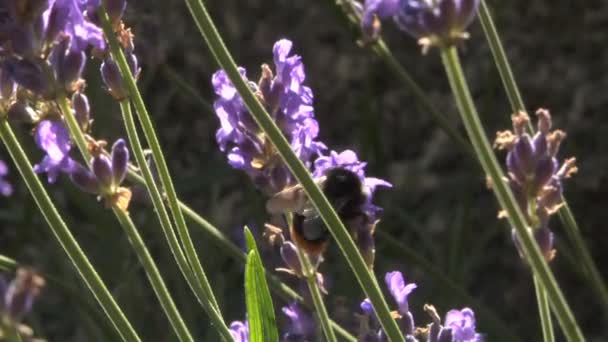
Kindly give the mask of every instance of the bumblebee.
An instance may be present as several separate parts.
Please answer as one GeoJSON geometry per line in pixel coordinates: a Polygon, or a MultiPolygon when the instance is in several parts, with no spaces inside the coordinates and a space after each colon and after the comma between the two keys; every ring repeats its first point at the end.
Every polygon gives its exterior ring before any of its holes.
{"type": "MultiPolygon", "coordinates": [[[[311,255],[316,256],[320,255],[325,249],[329,240],[330,234],[322,219],[310,202],[302,186],[298,184],[278,192],[267,201],[266,208],[270,214],[278,215],[287,212],[293,215],[292,222],[289,228],[291,237],[298,247],[302,248],[311,255]]],[[[369,222],[368,216],[363,209],[369,195],[366,191],[360,178],[355,172],[340,167],[327,170],[324,175],[315,180],[320,187],[340,218],[348,228],[354,223],[369,222]]]]}

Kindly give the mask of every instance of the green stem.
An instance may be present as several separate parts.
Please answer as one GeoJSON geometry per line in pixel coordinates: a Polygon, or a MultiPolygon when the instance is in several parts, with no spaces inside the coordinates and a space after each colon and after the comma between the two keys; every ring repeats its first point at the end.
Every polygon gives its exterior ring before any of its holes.
{"type": "MultiPolygon", "coordinates": [[[[169,294],[157,268],[137,230],[126,213],[119,209],[113,208],[114,213],[123,228],[128,235],[131,242],[158,298],[160,303],[177,335],[181,341],[190,341],[192,338],[169,294]]],[[[87,164],[90,165],[91,159],[91,155],[87,148],[84,136],[73,113],[66,95],[61,95],[57,97],[56,102],[60,108],[71,135],[87,164]]]]}
{"type": "MultiPolygon", "coordinates": [[[[608,288],[595,264],[582,236],[581,232],[573,213],[564,196],[562,196],[563,206],[559,212],[560,219],[565,228],[568,238],[574,245],[575,250],[582,265],[583,276],[587,278],[600,298],[600,303],[604,311],[604,315],[608,315],[608,288]]],[[[527,109],[520,93],[508,60],[488,7],[485,1],[482,0],[479,9],[479,18],[496,64],[513,112],[527,109]]],[[[533,134],[533,127],[529,123],[528,128],[529,133],[533,134]]]]}
{"type": "Polygon", "coordinates": [[[546,293],[543,288],[539,282],[537,277],[534,275],[534,282],[537,301],[543,337],[543,342],[554,342],[555,340],[552,323],[551,317],[551,313],[549,303],[547,299],[546,293]]]}
{"type": "MultiPolygon", "coordinates": [[[[383,39],[380,36],[376,41],[370,44],[363,45],[378,56],[410,92],[414,99],[416,104],[419,109],[421,114],[430,114],[431,118],[447,135],[451,139],[455,142],[458,149],[465,154],[472,158],[476,157],[466,138],[462,136],[446,116],[441,113],[425,93],[420,85],[415,81],[411,75],[399,62],[395,57],[383,39]]],[[[360,33],[361,22],[362,18],[361,14],[353,5],[353,0],[330,0],[333,6],[337,6],[346,21],[350,23],[356,33],[360,33]]]]}
{"type": "Polygon", "coordinates": [[[492,187],[501,207],[507,212],[509,223],[516,231],[521,242],[523,254],[544,288],[551,303],[557,318],[568,340],[573,341],[584,341],[582,333],[569,306],[566,301],[553,275],[530,232],[523,215],[510,189],[504,180],[501,168],[486,136],[468,88],[460,62],[456,48],[452,47],[442,49],[441,56],[457,106],[474,149],[485,172],[492,179],[492,187]]]}
{"type": "Polygon", "coordinates": [[[149,167],[146,161],[143,149],[139,139],[135,122],[131,110],[130,104],[128,100],[122,100],[120,105],[127,134],[138,165],[145,179],[145,184],[160,222],[163,232],[179,268],[198,300],[203,306],[220,334],[228,341],[231,339],[229,328],[227,327],[218,311],[218,304],[211,298],[207,297],[207,293],[212,290],[206,290],[196,280],[195,276],[190,267],[177,238],[172,228],[168,213],[163,201],[162,196],[149,167]]]}
{"type": "Polygon", "coordinates": [[[182,212],[180,209],[175,188],[157,136],[143,100],[129,66],[120,46],[116,36],[113,31],[107,13],[101,5],[99,12],[104,33],[109,43],[112,57],[117,63],[124,81],[125,81],[134,105],[145,136],[152,153],[153,158],[156,164],[161,182],[165,190],[168,202],[185,254],[197,281],[199,282],[206,293],[205,298],[211,301],[216,311],[221,315],[221,311],[197,254],[182,212]]]}
{"type": "Polygon", "coordinates": [[[161,275],[144,242],[128,213],[118,208],[113,208],[113,211],[117,217],[138,257],[141,264],[157,297],[177,336],[180,341],[194,341],[173,300],[163,280],[161,275]]]}
{"type": "Polygon", "coordinates": [[[78,273],[92,293],[117,331],[124,341],[140,341],[139,337],[128,320],[115,301],[92,265],[62,219],[43,186],[34,172],[28,159],[6,120],[0,120],[0,136],[17,167],[35,201],[56,238],[70,259],[78,273]]]}
{"type": "Polygon", "coordinates": [[[299,158],[295,155],[289,143],[238,72],[236,65],[220,36],[202,1],[192,0],[185,1],[199,29],[218,64],[224,69],[248,108],[250,112],[267,137],[272,143],[296,179],[304,188],[310,200],[327,226],[365,293],[372,303],[379,320],[389,340],[394,341],[405,341],[396,321],[392,317],[388,306],[373,274],[368,268],[347,230],[323,193],[314,181],[308,170],[299,158]]]}
{"type": "MultiPolygon", "coordinates": [[[[526,111],[523,99],[516,84],[515,79],[499,36],[490,14],[490,12],[484,0],[482,0],[479,7],[478,14],[485,35],[488,42],[502,81],[510,103],[513,112],[526,111]]],[[[530,131],[533,127],[529,124],[530,131]]]]}
{"type": "Polygon", "coordinates": [[[335,342],[337,341],[335,333],[331,326],[330,319],[320,290],[317,283],[316,271],[311,264],[309,259],[305,252],[301,249],[297,248],[298,255],[307,284],[313,301],[318,320],[321,324],[322,329],[327,341],[331,342],[335,342]]]}
{"type": "MultiPolygon", "coordinates": [[[[246,254],[237,246],[226,237],[219,229],[193,210],[186,204],[180,201],[179,203],[181,211],[194,222],[200,229],[204,233],[213,240],[213,243],[222,247],[224,251],[227,251],[230,256],[244,265],[246,262],[246,254]]],[[[280,281],[277,277],[271,274],[271,272],[266,272],[269,285],[274,292],[286,300],[294,300],[305,305],[303,298],[295,291],[285,284],[280,281]]],[[[356,342],[356,338],[334,321],[331,321],[332,326],[336,333],[340,335],[345,340],[351,342],[356,342]]],[[[128,176],[130,180],[141,184],[145,184],[144,179],[138,174],[132,170],[129,170],[128,176]]]]}

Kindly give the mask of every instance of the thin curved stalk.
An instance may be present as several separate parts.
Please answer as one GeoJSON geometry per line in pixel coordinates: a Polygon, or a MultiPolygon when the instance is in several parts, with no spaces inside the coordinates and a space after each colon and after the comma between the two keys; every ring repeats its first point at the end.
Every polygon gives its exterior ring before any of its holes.
{"type": "Polygon", "coordinates": [[[456,48],[452,47],[442,49],[441,56],[455,100],[463,122],[483,169],[492,181],[492,187],[500,205],[507,213],[510,225],[515,229],[521,242],[522,250],[525,257],[533,271],[546,291],[556,316],[565,335],[571,341],[584,341],[583,335],[569,306],[553,275],[530,232],[525,219],[510,189],[504,181],[501,167],[486,136],[470,93],[460,62],[456,48]]]}
{"type": "Polygon", "coordinates": [[[534,275],[534,282],[537,301],[543,337],[543,342],[554,342],[555,340],[552,322],[551,317],[551,313],[549,304],[544,288],[540,284],[537,277],[534,275]]]}
{"type": "MultiPolygon", "coordinates": [[[[512,71],[510,65],[486,2],[481,0],[478,15],[483,29],[510,103],[513,113],[521,110],[526,111],[525,105],[519,90],[512,71]]],[[[593,286],[600,298],[600,302],[604,311],[604,315],[608,315],[608,288],[599,271],[586,245],[574,215],[564,196],[562,196],[563,206],[559,212],[559,217],[564,227],[569,240],[574,244],[575,251],[579,258],[583,267],[583,274],[593,286]]],[[[531,124],[528,124],[528,131],[532,134],[534,130],[531,124]]]]}
{"type": "Polygon", "coordinates": [[[198,300],[203,306],[208,315],[213,322],[213,324],[223,338],[229,341],[231,337],[229,329],[220,315],[217,310],[217,303],[212,302],[206,295],[210,290],[203,289],[201,285],[196,279],[190,267],[171,225],[168,213],[163,201],[162,196],[149,167],[146,161],[143,149],[139,140],[136,125],[131,110],[129,100],[122,100],[120,104],[123,119],[132,150],[133,151],[138,165],[145,179],[145,184],[160,222],[163,232],[179,268],[198,300]]]}
{"type": "Polygon", "coordinates": [[[428,113],[435,122],[456,145],[458,149],[471,158],[475,158],[475,154],[470,145],[466,140],[450,122],[447,117],[440,113],[438,109],[434,106],[428,97],[422,89],[412,77],[398,61],[383,40],[379,39],[371,48],[384,62],[394,73],[397,77],[410,91],[416,100],[416,102],[422,113],[428,113]]]}
{"type": "Polygon", "coordinates": [[[368,268],[346,228],[323,193],[314,181],[308,170],[299,158],[295,155],[290,145],[274,122],[238,72],[236,65],[217,30],[202,1],[185,0],[190,12],[214,57],[218,64],[223,68],[240,95],[257,123],[277,150],[279,154],[294,176],[303,187],[309,198],[328,228],[366,295],[371,301],[380,322],[389,340],[394,341],[404,341],[404,338],[396,322],[391,315],[390,310],[374,275],[368,268]]]}
{"type": "MultiPolygon", "coordinates": [[[[383,39],[380,36],[376,41],[362,45],[380,58],[393,73],[396,77],[410,92],[414,99],[414,103],[419,109],[421,113],[429,114],[435,122],[456,145],[457,148],[464,154],[472,158],[476,158],[474,152],[466,139],[450,121],[446,116],[442,114],[425,93],[421,86],[417,83],[408,71],[401,65],[383,39]]],[[[360,12],[353,7],[352,0],[329,0],[333,6],[337,6],[345,19],[359,32],[362,18],[360,12]]]]}
{"type": "Polygon", "coordinates": [[[310,292],[318,319],[321,325],[326,341],[333,342],[337,341],[334,331],[331,326],[330,319],[320,290],[317,283],[316,271],[311,264],[309,259],[305,252],[299,248],[297,248],[298,256],[304,272],[303,276],[304,276],[310,292]]]}
{"type": "Polygon", "coordinates": [[[169,292],[155,263],[138,231],[128,213],[120,209],[112,208],[125,232],[142,265],[155,293],[179,340],[180,341],[194,341],[169,292]]]}
{"type": "Polygon", "coordinates": [[[54,206],[42,184],[35,173],[24,151],[6,120],[0,120],[0,136],[11,156],[35,201],[48,224],[53,234],[60,244],[80,276],[95,298],[116,330],[124,341],[142,341],[112,296],[63,220],[54,206]]]}
{"type": "MultiPolygon", "coordinates": [[[[193,221],[200,230],[213,240],[213,243],[222,247],[224,251],[227,251],[229,256],[241,263],[245,265],[247,255],[237,246],[224,235],[219,229],[193,210],[186,204],[180,201],[179,204],[183,213],[193,221]]],[[[302,304],[306,305],[303,298],[294,290],[282,282],[270,272],[266,272],[268,283],[272,291],[287,301],[294,300],[302,304]]],[[[344,341],[354,342],[358,341],[355,337],[334,321],[330,321],[335,332],[341,336],[344,341]]],[[[145,185],[144,178],[132,170],[129,170],[128,176],[130,180],[140,184],[145,185]]]]}
{"type": "MultiPolygon", "coordinates": [[[[176,334],[181,341],[190,341],[192,338],[180,314],[175,306],[171,297],[153,260],[149,254],[145,245],[129,216],[123,211],[117,208],[112,208],[115,215],[121,224],[122,227],[129,236],[129,240],[136,252],[156,295],[176,334]]],[[[73,113],[67,98],[65,95],[60,95],[56,98],[56,102],[61,110],[71,136],[76,143],[87,165],[90,165],[91,159],[91,155],[87,147],[85,138],[73,113]]]]}
{"type": "Polygon", "coordinates": [[[152,153],[153,158],[156,163],[159,177],[166,193],[167,201],[175,223],[179,237],[183,246],[184,252],[197,281],[199,282],[206,293],[206,298],[211,301],[217,312],[221,315],[221,311],[197,254],[183,215],[180,209],[175,188],[157,136],[144,102],[123,52],[114,33],[104,6],[100,6],[98,13],[100,16],[104,33],[109,43],[112,58],[116,61],[123,79],[126,84],[147,141],[152,153]]]}

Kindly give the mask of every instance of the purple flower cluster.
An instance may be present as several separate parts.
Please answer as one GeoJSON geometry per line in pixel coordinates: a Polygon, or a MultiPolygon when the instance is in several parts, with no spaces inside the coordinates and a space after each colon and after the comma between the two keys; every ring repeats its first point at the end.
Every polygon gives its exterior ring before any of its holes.
{"type": "MultiPolygon", "coordinates": [[[[524,214],[546,259],[550,260],[554,257],[553,240],[553,234],[548,226],[550,216],[556,213],[563,204],[561,197],[563,189],[563,181],[577,171],[574,158],[567,159],[560,165],[556,157],[561,143],[565,138],[566,134],[559,130],[551,131],[551,116],[547,110],[540,109],[536,112],[538,119],[538,132],[531,138],[526,131],[530,120],[526,112],[520,112],[513,115],[513,132],[509,131],[498,132],[495,144],[499,149],[503,149],[508,151],[506,159],[510,186],[521,210],[524,214]]],[[[514,230],[513,235],[516,246],[520,251],[520,244],[514,230]]]]}
{"type": "MultiPolygon", "coordinates": [[[[427,332],[427,340],[441,342],[482,342],[484,337],[476,332],[474,312],[470,308],[465,308],[461,310],[450,310],[446,315],[443,326],[436,312],[432,306],[425,307],[433,319],[433,322],[427,332]]],[[[399,325],[403,334],[408,342],[413,342],[418,341],[416,329],[412,313],[409,311],[408,298],[412,291],[418,287],[413,283],[406,284],[401,272],[395,271],[385,274],[385,280],[386,284],[392,296],[398,305],[398,311],[393,314],[399,325]]],[[[359,316],[360,322],[359,340],[374,342],[383,342],[387,340],[378,322],[373,308],[369,299],[365,299],[360,305],[363,315],[359,316]]]]}
{"type": "Polygon", "coordinates": [[[380,28],[379,19],[393,18],[399,28],[418,39],[421,45],[427,48],[431,46],[442,46],[453,45],[468,37],[465,31],[468,26],[473,20],[480,0],[365,0],[362,22],[363,31],[370,40],[377,38],[380,28]]]}
{"type": "MultiPolygon", "coordinates": [[[[105,55],[109,55],[97,11],[102,3],[98,0],[26,0],[12,1],[0,0],[0,112],[6,113],[10,120],[26,121],[35,124],[34,137],[37,146],[45,152],[45,157],[33,167],[36,173],[46,173],[49,183],[54,183],[61,173],[68,174],[74,182],[84,190],[99,195],[109,205],[114,205],[126,210],[130,197],[130,191],[119,186],[127,173],[128,153],[125,141],[120,138],[113,147],[111,162],[103,153],[103,144],[92,143],[90,152],[94,155],[91,171],[74,161],[69,155],[72,145],[69,134],[61,114],[53,100],[57,97],[71,96],[73,114],[84,133],[89,132],[91,124],[89,101],[83,91],[86,82],[81,77],[89,51],[92,56],[105,58],[101,68],[102,78],[113,96],[126,93],[115,64],[105,55]],[[18,100],[16,95],[17,86],[29,92],[21,92],[18,100]]],[[[106,4],[111,22],[136,75],[139,71],[133,49],[133,36],[120,21],[126,6],[126,0],[108,0],[106,4]]]]}
{"type": "MultiPolygon", "coordinates": [[[[319,132],[319,127],[314,115],[312,103],[313,97],[312,90],[303,84],[305,79],[304,68],[300,55],[291,55],[292,41],[282,39],[275,43],[273,50],[275,75],[267,64],[262,66],[262,76],[258,84],[249,81],[250,85],[287,138],[298,157],[309,165],[314,157],[325,149],[325,145],[316,140],[319,132]]],[[[268,194],[273,194],[292,184],[293,180],[289,171],[264,134],[259,128],[246,108],[242,99],[224,71],[220,70],[213,75],[212,83],[218,98],[213,105],[221,126],[215,135],[221,150],[227,152],[229,164],[233,167],[244,171],[248,174],[259,189],[268,194]]],[[[242,77],[247,78],[245,69],[239,68],[242,77]]]]}
{"type": "Polygon", "coordinates": [[[3,54],[1,68],[17,83],[37,95],[51,99],[58,92],[64,91],[71,92],[81,87],[80,79],[86,60],[85,50],[90,47],[99,51],[104,51],[106,47],[102,31],[95,21],[95,12],[100,4],[100,0],[31,0],[15,1],[5,0],[0,3],[0,48],[3,54]]]}

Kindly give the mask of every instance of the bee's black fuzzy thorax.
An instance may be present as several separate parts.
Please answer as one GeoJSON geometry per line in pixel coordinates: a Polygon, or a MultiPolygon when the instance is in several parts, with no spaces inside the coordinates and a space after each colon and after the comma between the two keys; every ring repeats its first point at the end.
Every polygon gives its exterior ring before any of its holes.
{"type": "Polygon", "coordinates": [[[335,168],[327,171],[325,175],[326,179],[323,186],[323,191],[327,197],[334,206],[339,215],[342,219],[346,220],[362,215],[362,207],[366,200],[366,196],[363,190],[363,185],[358,175],[352,171],[342,168],[335,168]]]}

